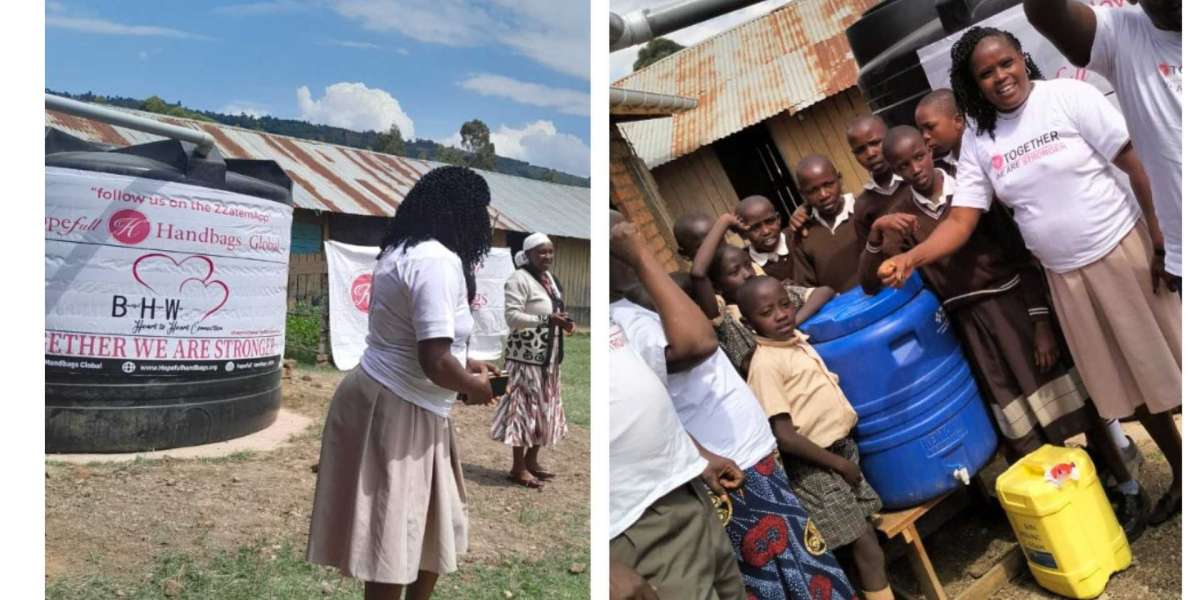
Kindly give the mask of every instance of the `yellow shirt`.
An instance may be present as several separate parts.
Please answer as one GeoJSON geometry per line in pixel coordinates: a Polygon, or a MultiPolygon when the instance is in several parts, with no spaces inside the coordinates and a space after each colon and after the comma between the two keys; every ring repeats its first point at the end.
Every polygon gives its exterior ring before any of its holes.
{"type": "Polygon", "coordinates": [[[768,417],[783,414],[789,415],[797,432],[822,448],[826,448],[848,435],[857,422],[857,414],[838,385],[838,377],[829,370],[803,334],[797,331],[795,337],[784,342],[756,336],[758,345],[749,367],[748,382],[768,417]]]}

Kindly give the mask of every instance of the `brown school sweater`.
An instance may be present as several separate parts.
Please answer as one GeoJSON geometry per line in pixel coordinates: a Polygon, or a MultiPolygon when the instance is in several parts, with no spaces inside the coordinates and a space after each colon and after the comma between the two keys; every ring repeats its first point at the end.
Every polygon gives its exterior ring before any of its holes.
{"type": "MultiPolygon", "coordinates": [[[[1049,318],[1049,298],[1040,265],[1026,248],[1022,237],[1007,208],[994,202],[990,210],[983,213],[975,230],[967,242],[955,253],[920,269],[923,280],[939,297],[948,312],[988,297],[1018,289],[1029,308],[1031,316],[1049,318]]],[[[877,252],[869,247],[862,253],[859,272],[864,292],[876,293],[882,286],[877,274],[878,267],[887,258],[908,250],[927,239],[948,214],[954,198],[951,194],[936,215],[913,198],[894,204],[890,212],[907,213],[917,218],[916,233],[901,236],[888,232],[877,252]]]]}
{"type": "Polygon", "coordinates": [[[899,186],[893,195],[889,195],[870,189],[864,189],[855,200],[853,218],[860,251],[864,248],[872,225],[878,217],[888,212],[894,202],[903,202],[911,197],[911,187],[907,182],[899,186]]]}
{"type": "Polygon", "coordinates": [[[794,231],[786,227],[781,230],[781,237],[788,243],[788,254],[774,261],[770,261],[760,266],[765,274],[787,284],[802,285],[799,281],[809,270],[800,257],[794,240],[798,237],[794,231]]]}
{"type": "Polygon", "coordinates": [[[843,222],[832,232],[818,221],[809,225],[807,236],[795,240],[796,254],[802,261],[803,272],[796,284],[807,287],[829,286],[840,294],[858,285],[858,276],[860,253],[860,248],[854,223],[855,216],[852,212],[849,219],[843,222]]]}

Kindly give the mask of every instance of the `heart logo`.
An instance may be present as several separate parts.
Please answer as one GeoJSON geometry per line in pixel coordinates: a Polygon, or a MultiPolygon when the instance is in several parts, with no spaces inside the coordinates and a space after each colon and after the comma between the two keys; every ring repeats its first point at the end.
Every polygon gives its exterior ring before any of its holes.
{"type": "Polygon", "coordinates": [[[208,306],[212,307],[199,318],[197,322],[203,321],[216,312],[226,303],[230,291],[225,283],[218,280],[206,281],[191,277],[180,284],[179,293],[190,300],[195,299],[199,306],[208,306]]]}
{"type": "Polygon", "coordinates": [[[140,257],[134,261],[132,268],[133,277],[141,285],[156,294],[178,293],[189,300],[187,304],[199,306],[204,312],[197,317],[196,322],[203,321],[223,307],[229,297],[229,287],[223,282],[212,278],[215,273],[215,265],[209,257],[198,255],[192,255],[178,261],[168,255],[160,253],[152,253],[140,257]]]}
{"type": "Polygon", "coordinates": [[[1170,77],[1170,64],[1162,63],[1157,66],[1164,77],[1170,77]]]}
{"type": "Polygon", "coordinates": [[[1004,160],[1002,155],[997,154],[992,157],[992,165],[993,169],[998,171],[1002,169],[1004,165],[1004,160]]]}
{"type": "Polygon", "coordinates": [[[372,273],[365,273],[358,276],[351,284],[350,293],[352,302],[356,308],[365,313],[369,310],[370,299],[373,277],[372,273]]]}

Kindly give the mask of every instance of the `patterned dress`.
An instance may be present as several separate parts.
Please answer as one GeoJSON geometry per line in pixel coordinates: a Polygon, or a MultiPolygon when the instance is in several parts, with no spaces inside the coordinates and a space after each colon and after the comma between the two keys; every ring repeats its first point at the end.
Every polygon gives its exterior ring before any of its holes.
{"type": "Polygon", "coordinates": [[[745,482],[742,488],[731,493],[732,514],[726,526],[746,586],[748,599],[767,600],[850,600],[856,598],[855,592],[823,536],[790,488],[786,474],[776,454],[772,453],[750,469],[745,470],[745,482]]]}
{"type": "MultiPolygon", "coordinates": [[[[539,316],[537,326],[511,330],[507,344],[505,368],[509,376],[508,393],[501,397],[490,431],[493,440],[515,447],[552,446],[566,435],[567,427],[561,396],[560,370],[563,353],[561,329],[550,325],[547,314],[539,316]]],[[[566,311],[557,282],[548,272],[541,278],[534,278],[549,297],[554,312],[566,311]]],[[[522,310],[530,304],[532,297],[516,298],[506,291],[506,302],[523,301],[522,310]]],[[[519,270],[513,277],[534,277],[528,270],[519,270]]]]}

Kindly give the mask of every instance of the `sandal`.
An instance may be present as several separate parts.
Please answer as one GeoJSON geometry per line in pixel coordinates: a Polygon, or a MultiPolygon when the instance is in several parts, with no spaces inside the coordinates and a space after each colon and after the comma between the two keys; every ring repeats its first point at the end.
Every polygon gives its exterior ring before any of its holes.
{"type": "Polygon", "coordinates": [[[509,475],[507,478],[509,481],[530,489],[535,489],[540,491],[544,486],[544,482],[537,478],[529,479],[524,479],[509,475]]]}
{"type": "Polygon", "coordinates": [[[543,470],[530,470],[530,473],[539,479],[544,480],[548,480],[553,479],[557,476],[554,473],[543,470]]]}
{"type": "Polygon", "coordinates": [[[1182,505],[1182,491],[1173,496],[1169,491],[1163,495],[1155,505],[1148,518],[1148,523],[1153,526],[1158,526],[1170,520],[1181,511],[1182,505]]]}

